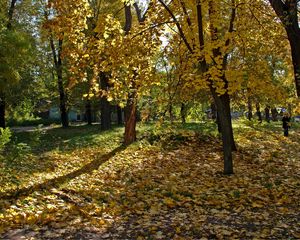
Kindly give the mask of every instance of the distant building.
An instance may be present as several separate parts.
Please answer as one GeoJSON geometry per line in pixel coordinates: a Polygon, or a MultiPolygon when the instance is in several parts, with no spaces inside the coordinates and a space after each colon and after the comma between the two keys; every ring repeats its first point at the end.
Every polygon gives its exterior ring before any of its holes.
{"type": "MultiPolygon", "coordinates": [[[[86,121],[86,116],[85,112],[79,109],[74,108],[70,108],[72,109],[69,109],[68,114],[69,121],[73,122],[78,121],[86,121]]],[[[49,110],[49,119],[58,120],[60,120],[60,111],[59,107],[51,107],[49,110]]],[[[95,122],[100,121],[99,114],[100,116],[99,112],[95,111],[92,111],[92,121],[95,122]]]]}

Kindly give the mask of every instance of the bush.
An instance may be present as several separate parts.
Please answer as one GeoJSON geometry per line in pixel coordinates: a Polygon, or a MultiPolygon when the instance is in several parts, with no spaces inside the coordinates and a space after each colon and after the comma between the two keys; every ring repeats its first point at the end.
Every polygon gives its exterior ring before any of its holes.
{"type": "Polygon", "coordinates": [[[0,151],[1,153],[4,149],[7,143],[9,143],[11,139],[10,139],[12,135],[12,134],[9,128],[5,128],[7,129],[0,128],[0,151]]]}

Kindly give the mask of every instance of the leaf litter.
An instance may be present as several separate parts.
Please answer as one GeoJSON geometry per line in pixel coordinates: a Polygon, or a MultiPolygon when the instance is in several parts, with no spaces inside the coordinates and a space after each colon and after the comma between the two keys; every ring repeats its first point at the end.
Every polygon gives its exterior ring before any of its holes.
{"type": "MultiPolygon", "coordinates": [[[[300,239],[300,217],[299,213],[300,185],[300,132],[293,132],[288,139],[276,134],[265,134],[251,129],[237,136],[238,150],[234,155],[235,175],[227,176],[222,174],[223,163],[220,142],[217,138],[205,138],[192,134],[170,148],[163,148],[159,145],[142,143],[137,143],[125,149],[101,164],[99,168],[88,171],[52,188],[40,189],[14,200],[8,199],[0,200],[1,211],[0,218],[1,239],[14,239],[21,236],[25,239],[220,239],[300,239]],[[255,137],[251,141],[250,135],[255,137]]],[[[96,159],[101,155],[93,154],[96,159]]]]}

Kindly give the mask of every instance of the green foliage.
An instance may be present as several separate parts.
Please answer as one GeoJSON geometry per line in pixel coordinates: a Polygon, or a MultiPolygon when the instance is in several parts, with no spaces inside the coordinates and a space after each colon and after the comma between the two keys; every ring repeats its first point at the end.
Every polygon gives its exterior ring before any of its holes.
{"type": "Polygon", "coordinates": [[[33,115],[33,114],[35,107],[33,103],[27,99],[26,99],[23,101],[18,105],[14,108],[14,110],[11,115],[11,119],[16,121],[19,122],[25,121],[28,120],[34,120],[35,118],[33,115]]]}
{"type": "Polygon", "coordinates": [[[9,128],[4,128],[6,129],[0,128],[0,154],[4,149],[5,147],[10,141],[12,134],[9,128]]]}
{"type": "Polygon", "coordinates": [[[32,149],[27,143],[25,143],[21,142],[16,144],[10,145],[9,152],[11,153],[6,157],[10,160],[14,160],[19,159],[25,157],[25,155],[30,153],[32,149]]]}

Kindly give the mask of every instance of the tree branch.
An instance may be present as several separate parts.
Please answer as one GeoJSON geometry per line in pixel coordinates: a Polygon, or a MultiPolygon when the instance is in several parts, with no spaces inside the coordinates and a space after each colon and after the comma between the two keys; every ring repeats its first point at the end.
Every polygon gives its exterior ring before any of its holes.
{"type": "Polygon", "coordinates": [[[175,23],[178,29],[180,35],[184,42],[190,53],[194,53],[194,52],[187,40],[187,39],[180,25],[180,24],[174,14],[169,7],[165,4],[163,0],[158,0],[163,6],[170,15],[173,20],[175,23]]]}

